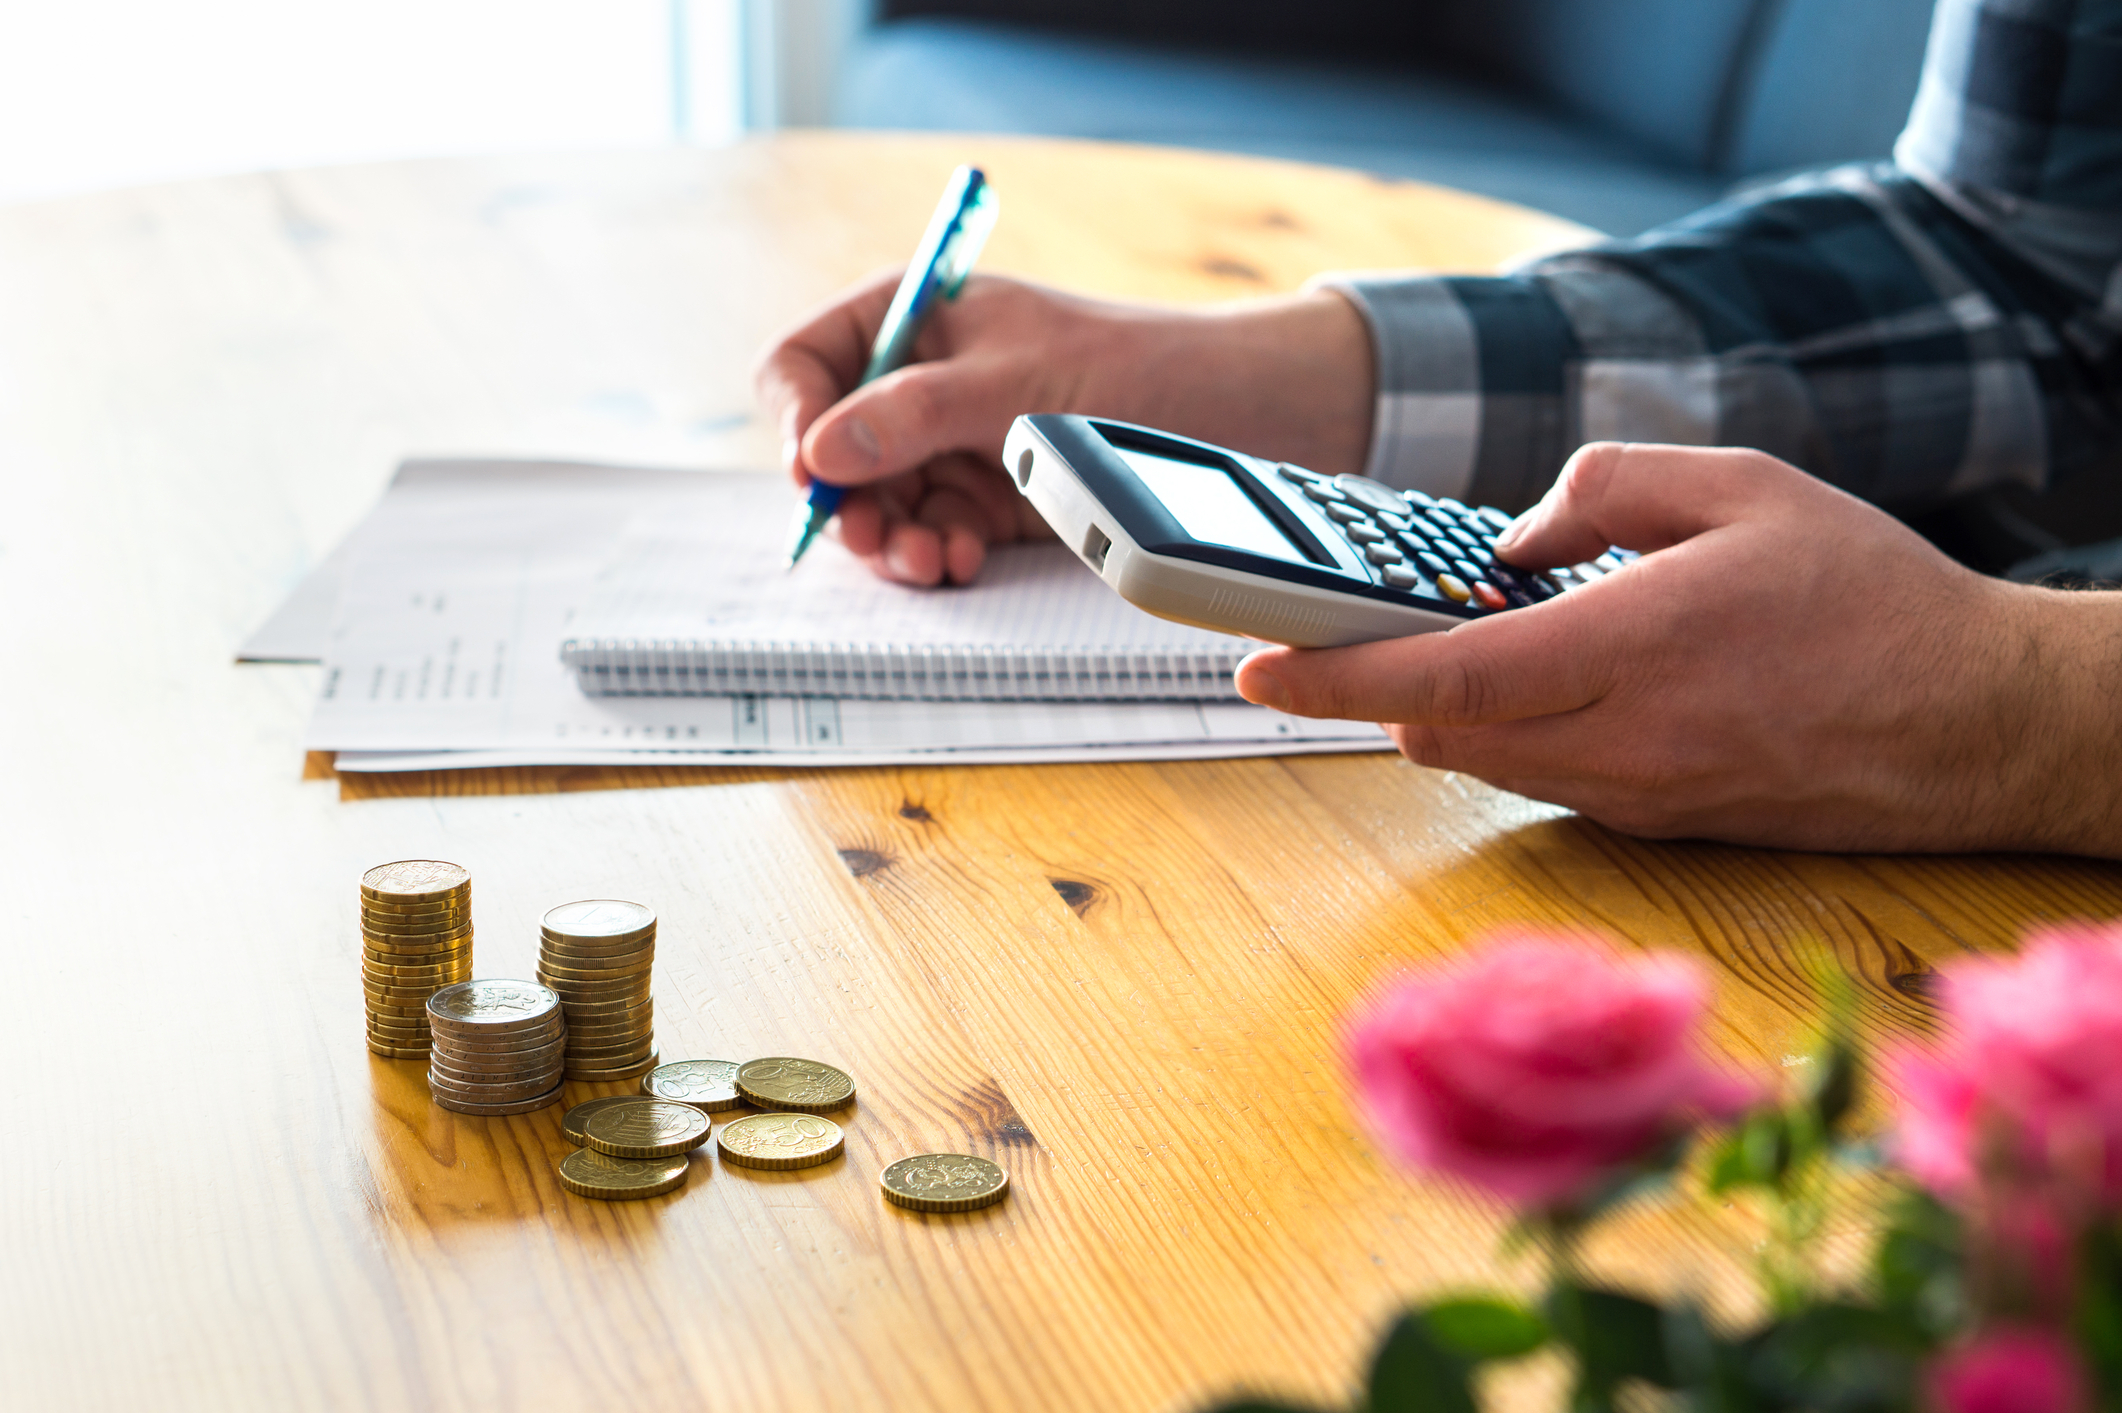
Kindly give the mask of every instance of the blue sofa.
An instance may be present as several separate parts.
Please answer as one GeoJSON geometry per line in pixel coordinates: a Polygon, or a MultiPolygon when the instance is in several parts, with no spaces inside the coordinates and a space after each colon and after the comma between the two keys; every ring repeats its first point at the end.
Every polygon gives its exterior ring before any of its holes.
{"type": "Polygon", "coordinates": [[[1442,183],[1532,205],[1614,234],[1631,234],[1689,211],[1752,179],[1807,166],[1887,155],[1913,98],[1932,0],[1435,0],[1412,4],[1253,0],[886,0],[856,40],[835,101],[834,121],[852,127],[1038,133],[1184,145],[1310,160],[1442,183]]]}

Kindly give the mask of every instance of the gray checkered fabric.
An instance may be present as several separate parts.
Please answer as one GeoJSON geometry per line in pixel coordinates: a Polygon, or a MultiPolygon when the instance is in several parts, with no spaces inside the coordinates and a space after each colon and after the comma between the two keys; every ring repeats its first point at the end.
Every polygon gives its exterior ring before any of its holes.
{"type": "Polygon", "coordinates": [[[1912,512],[1978,488],[2014,481],[2037,489],[2122,465],[2122,0],[1939,0],[1918,97],[1892,163],[1834,168],[1745,193],[1642,236],[1539,259],[1496,278],[1345,272],[1319,280],[1354,300],[1371,326],[1379,381],[1368,473],[1392,484],[1518,509],[1538,498],[1575,446],[1600,439],[1757,446],[1885,507],[1912,512]]]}

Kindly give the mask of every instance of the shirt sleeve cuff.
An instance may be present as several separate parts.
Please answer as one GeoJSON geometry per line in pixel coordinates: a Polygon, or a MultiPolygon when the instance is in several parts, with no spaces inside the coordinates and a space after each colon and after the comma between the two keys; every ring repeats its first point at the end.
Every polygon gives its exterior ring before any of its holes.
{"type": "Polygon", "coordinates": [[[1443,278],[1359,271],[1325,273],[1307,282],[1306,290],[1328,289],[1349,300],[1365,320],[1373,346],[1376,391],[1366,475],[1387,484],[1439,496],[1463,497],[1472,485],[1480,441],[1481,403],[1477,334],[1470,314],[1443,278]]]}

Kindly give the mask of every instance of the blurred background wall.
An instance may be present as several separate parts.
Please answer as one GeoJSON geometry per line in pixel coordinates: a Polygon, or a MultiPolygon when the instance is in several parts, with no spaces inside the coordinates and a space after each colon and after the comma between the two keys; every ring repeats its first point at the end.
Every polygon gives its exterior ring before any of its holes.
{"type": "Polygon", "coordinates": [[[1674,218],[1745,182],[1816,164],[1887,156],[1913,94],[1933,0],[1129,0],[333,0],[0,0],[0,202],[228,171],[485,152],[723,142],[784,126],[1016,132],[1196,146],[1316,161],[1443,183],[1526,203],[1620,234],[1674,218]]]}

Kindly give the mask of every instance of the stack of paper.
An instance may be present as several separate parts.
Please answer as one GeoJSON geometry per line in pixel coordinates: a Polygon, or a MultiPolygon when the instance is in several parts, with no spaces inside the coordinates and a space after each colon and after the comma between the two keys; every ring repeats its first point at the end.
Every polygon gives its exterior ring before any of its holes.
{"type": "MultiPolygon", "coordinates": [[[[925,591],[882,586],[836,544],[820,543],[797,571],[799,587],[762,559],[783,536],[791,495],[781,478],[754,474],[678,472],[549,463],[437,461],[406,463],[371,517],[239,656],[254,660],[302,659],[303,637],[340,576],[308,748],[336,752],[340,770],[388,771],[498,765],[605,763],[633,760],[800,765],[1165,759],[1391,748],[1373,724],[1308,721],[1239,702],[1038,702],[884,701],[805,697],[586,697],[559,656],[585,605],[626,601],[630,571],[668,608],[673,554],[700,557],[679,579],[721,604],[741,590],[765,603],[799,591],[814,609],[821,591],[844,597],[848,638],[910,631],[924,613],[965,615],[969,596],[1020,593],[1025,574],[1006,571],[973,588],[925,591]]],[[[1063,556],[1055,546],[1004,548],[997,555],[1063,556]]]]}

